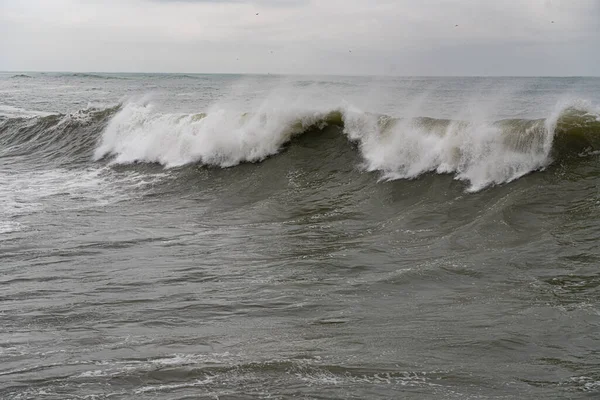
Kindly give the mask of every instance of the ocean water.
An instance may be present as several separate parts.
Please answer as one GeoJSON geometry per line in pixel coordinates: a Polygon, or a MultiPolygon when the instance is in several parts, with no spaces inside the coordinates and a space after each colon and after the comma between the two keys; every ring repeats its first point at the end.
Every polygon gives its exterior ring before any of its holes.
{"type": "Polygon", "coordinates": [[[128,74],[0,73],[0,399],[388,399],[596,399],[600,393],[600,78],[415,78],[128,74]]]}

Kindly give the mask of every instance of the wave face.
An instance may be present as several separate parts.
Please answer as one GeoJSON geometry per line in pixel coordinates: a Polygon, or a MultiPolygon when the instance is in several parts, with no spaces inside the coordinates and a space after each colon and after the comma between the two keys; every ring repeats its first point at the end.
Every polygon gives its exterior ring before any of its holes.
{"type": "Polygon", "coordinates": [[[34,115],[15,117],[0,116],[0,157],[7,158],[24,158],[30,161],[52,161],[67,165],[80,162],[87,163],[91,158],[91,154],[97,142],[99,136],[112,116],[117,112],[120,106],[105,108],[90,108],[67,114],[34,115]]]}
{"type": "Polygon", "coordinates": [[[370,114],[349,106],[326,110],[292,109],[265,107],[250,113],[215,108],[204,114],[160,114],[153,106],[131,103],[126,105],[109,122],[95,151],[96,161],[109,156],[116,165],[140,162],[158,163],[170,168],[192,163],[223,167],[231,167],[244,162],[257,162],[278,153],[294,137],[309,131],[320,130],[327,126],[339,127],[350,140],[357,143],[364,161],[363,166],[367,171],[381,171],[383,180],[412,179],[429,172],[454,174],[457,179],[467,181],[471,192],[491,185],[509,182],[533,171],[545,168],[554,160],[576,156],[587,150],[599,149],[600,122],[599,115],[590,107],[580,104],[570,104],[559,107],[549,118],[536,120],[510,119],[492,122],[451,120],[427,118],[398,119],[383,115],[370,114]]]}

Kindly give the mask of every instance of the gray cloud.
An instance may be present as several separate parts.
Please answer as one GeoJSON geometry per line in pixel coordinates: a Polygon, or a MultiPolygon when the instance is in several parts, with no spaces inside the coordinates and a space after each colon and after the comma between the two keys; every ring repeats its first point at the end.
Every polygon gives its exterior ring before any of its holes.
{"type": "Polygon", "coordinates": [[[12,39],[0,41],[0,70],[44,70],[301,73],[439,75],[598,75],[600,39],[600,2],[592,0],[539,0],[491,2],[463,0],[311,0],[265,0],[253,1],[231,0],[53,0],[2,0],[0,4],[0,36],[12,39]]]}

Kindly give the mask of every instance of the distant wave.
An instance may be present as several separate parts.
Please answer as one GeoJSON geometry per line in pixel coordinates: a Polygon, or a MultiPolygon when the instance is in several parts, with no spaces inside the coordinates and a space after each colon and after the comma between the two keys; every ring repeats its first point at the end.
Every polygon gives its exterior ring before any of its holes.
{"type": "Polygon", "coordinates": [[[198,74],[197,75],[191,74],[169,74],[162,78],[171,79],[199,79],[206,80],[211,79],[206,76],[205,76],[198,74]]]}
{"type": "Polygon", "coordinates": [[[32,76],[25,74],[18,74],[11,76],[11,79],[21,79],[26,78],[24,79],[33,78],[32,76]]]}
{"type": "Polygon", "coordinates": [[[112,80],[126,80],[127,78],[122,76],[108,75],[97,74],[89,73],[61,73],[61,74],[56,75],[60,77],[75,78],[87,78],[91,79],[112,80]]]}
{"type": "MultiPolygon", "coordinates": [[[[157,163],[169,168],[195,163],[226,168],[247,162],[259,162],[278,153],[296,137],[311,132],[318,132],[328,127],[336,129],[356,144],[363,159],[363,170],[379,171],[383,180],[412,179],[426,173],[454,174],[457,179],[469,182],[469,191],[477,191],[491,185],[509,182],[533,171],[543,169],[556,160],[565,160],[600,150],[600,113],[585,103],[577,102],[561,105],[546,119],[508,119],[490,122],[464,121],[423,117],[404,119],[364,112],[350,106],[327,110],[309,110],[283,107],[277,108],[267,107],[250,112],[214,108],[205,113],[191,114],[160,114],[152,105],[131,103],[102,109],[88,109],[65,115],[59,114],[29,118],[7,118],[0,120],[0,157],[19,156],[60,160],[64,163],[106,160],[112,164],[157,163]]],[[[317,134],[311,140],[321,140],[317,134]]]]}

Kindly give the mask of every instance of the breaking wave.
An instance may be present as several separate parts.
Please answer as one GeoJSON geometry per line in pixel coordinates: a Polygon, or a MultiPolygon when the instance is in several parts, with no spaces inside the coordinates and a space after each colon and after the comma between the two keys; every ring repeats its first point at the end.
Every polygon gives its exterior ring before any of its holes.
{"type": "Polygon", "coordinates": [[[87,73],[62,73],[57,75],[58,77],[73,78],[95,79],[102,80],[126,80],[127,78],[122,76],[110,75],[101,74],[87,73]]]}
{"type": "Polygon", "coordinates": [[[426,118],[402,119],[367,113],[349,106],[324,111],[265,107],[250,114],[215,108],[204,114],[160,114],[152,105],[126,104],[109,122],[95,151],[96,161],[110,156],[113,163],[124,164],[139,162],[159,163],[168,168],[193,163],[223,167],[231,167],[244,162],[258,162],[277,153],[295,137],[304,133],[331,127],[339,128],[351,141],[357,143],[364,161],[363,166],[367,171],[380,171],[386,180],[415,178],[424,173],[430,172],[455,174],[456,178],[470,182],[469,190],[476,191],[490,185],[509,182],[535,170],[543,169],[554,160],[577,156],[586,151],[593,151],[600,148],[600,114],[584,104],[571,104],[560,107],[545,120],[509,119],[491,122],[481,122],[426,118]]]}
{"type": "MultiPolygon", "coordinates": [[[[600,113],[589,104],[578,102],[557,106],[556,111],[544,119],[507,119],[496,121],[469,121],[428,118],[401,118],[369,113],[347,105],[331,109],[315,110],[265,105],[246,113],[231,109],[214,107],[205,113],[193,114],[160,113],[153,104],[129,103],[107,108],[89,108],[71,114],[12,118],[0,116],[0,157],[31,157],[56,160],[63,164],[105,160],[112,164],[157,163],[167,168],[193,164],[222,167],[232,167],[241,163],[261,161],[278,153],[297,136],[310,132],[319,132],[326,128],[336,129],[357,146],[363,159],[362,168],[367,171],[379,171],[382,180],[413,179],[425,173],[453,174],[456,179],[468,182],[470,191],[477,191],[491,185],[509,182],[533,171],[544,169],[554,161],[562,161],[600,150],[600,113]]],[[[312,140],[321,140],[317,134],[312,140]]]]}

